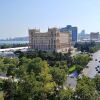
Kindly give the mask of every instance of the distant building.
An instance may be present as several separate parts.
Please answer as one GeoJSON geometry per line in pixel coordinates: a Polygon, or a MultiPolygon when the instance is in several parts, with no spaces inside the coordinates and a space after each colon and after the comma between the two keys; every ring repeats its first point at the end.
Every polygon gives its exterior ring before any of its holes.
{"type": "Polygon", "coordinates": [[[94,41],[98,41],[99,39],[99,32],[91,32],[90,35],[90,40],[94,41]]]}
{"type": "Polygon", "coordinates": [[[85,30],[82,30],[80,34],[82,35],[80,36],[85,36],[86,32],[85,34],[85,30]]]}
{"type": "Polygon", "coordinates": [[[78,34],[77,29],[78,31],[77,27],[72,27],[71,25],[67,25],[66,27],[60,29],[61,32],[70,32],[71,34],[71,39],[73,43],[77,42],[77,32],[78,34]]]}
{"type": "Polygon", "coordinates": [[[88,34],[84,31],[86,30],[82,30],[78,35],[78,41],[90,41],[90,34],[88,34]]]}
{"type": "Polygon", "coordinates": [[[83,40],[85,39],[85,30],[82,30],[78,36],[78,40],[82,41],[83,40]]]}
{"type": "Polygon", "coordinates": [[[68,52],[69,49],[71,45],[70,37],[70,33],[68,32],[60,32],[60,30],[56,28],[50,28],[49,27],[48,32],[45,32],[41,33],[39,29],[30,29],[29,32],[29,47],[36,50],[49,51],[64,52],[68,52]]]}
{"type": "Polygon", "coordinates": [[[90,34],[85,34],[84,39],[83,37],[83,41],[90,41],[90,34]]]}
{"type": "Polygon", "coordinates": [[[66,27],[60,29],[60,32],[72,32],[72,26],[71,25],[67,25],[66,27]]]}

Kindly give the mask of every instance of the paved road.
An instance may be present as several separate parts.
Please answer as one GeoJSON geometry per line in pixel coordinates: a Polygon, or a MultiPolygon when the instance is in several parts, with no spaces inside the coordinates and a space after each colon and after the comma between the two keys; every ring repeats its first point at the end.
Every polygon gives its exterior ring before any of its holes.
{"type": "MultiPolygon", "coordinates": [[[[89,68],[85,68],[83,71],[83,75],[88,76],[86,77],[94,78],[97,73],[96,69],[94,68],[97,67],[99,64],[100,66],[99,60],[100,62],[100,49],[99,51],[93,54],[93,57],[92,55],[93,60],[88,63],[87,66],[89,66],[89,68]],[[97,61],[94,60],[97,59],[97,61]]],[[[75,89],[77,84],[77,80],[78,79],[74,78],[67,77],[67,79],[64,85],[65,87],[69,87],[68,86],[72,88],[73,89],[75,89]]],[[[80,74],[80,76],[81,76],[81,75],[80,74]]]]}
{"type": "Polygon", "coordinates": [[[16,48],[12,48],[0,49],[0,52],[10,51],[14,51],[19,50],[28,49],[28,47],[14,47],[16,48]]]}
{"type": "Polygon", "coordinates": [[[67,79],[64,85],[65,90],[67,86],[68,87],[69,87],[73,89],[74,90],[75,90],[77,83],[77,78],[72,78],[68,76],[67,75],[67,79]]]}
{"type": "Polygon", "coordinates": [[[94,59],[88,63],[87,66],[89,66],[89,68],[85,68],[83,71],[83,75],[88,76],[86,77],[94,78],[97,73],[98,73],[95,68],[96,67],[99,65],[100,65],[99,60],[100,62],[100,50],[98,51],[97,52],[93,54],[92,58],[94,59]],[[94,60],[97,59],[97,61],[94,60]]]}

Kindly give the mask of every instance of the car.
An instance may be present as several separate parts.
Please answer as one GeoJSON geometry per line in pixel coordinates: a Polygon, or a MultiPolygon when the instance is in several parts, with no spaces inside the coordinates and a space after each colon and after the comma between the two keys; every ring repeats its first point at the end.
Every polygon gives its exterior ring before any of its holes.
{"type": "Polygon", "coordinates": [[[74,76],[70,76],[70,78],[74,78],[74,76]]]}
{"type": "Polygon", "coordinates": [[[94,60],[97,61],[97,59],[94,60]]]}
{"type": "Polygon", "coordinates": [[[89,66],[86,66],[86,68],[89,68],[89,66]]]}
{"type": "Polygon", "coordinates": [[[100,66],[98,64],[97,68],[99,68],[100,66]]]}
{"type": "Polygon", "coordinates": [[[95,68],[97,72],[99,68],[100,70],[100,66],[96,66],[98,67],[95,67],[95,68]]]}
{"type": "Polygon", "coordinates": [[[93,56],[92,53],[91,56],[93,56]]]}
{"type": "Polygon", "coordinates": [[[96,68],[96,72],[97,70],[99,74],[100,72],[100,66],[97,66],[96,68]]]}
{"type": "Polygon", "coordinates": [[[100,61],[99,62],[100,64],[100,61]]]}
{"type": "Polygon", "coordinates": [[[100,73],[100,66],[98,69],[98,73],[100,73]]]}
{"type": "Polygon", "coordinates": [[[97,72],[100,73],[100,71],[97,72]]]}
{"type": "Polygon", "coordinates": [[[95,67],[96,71],[98,71],[97,67],[95,67]]]}

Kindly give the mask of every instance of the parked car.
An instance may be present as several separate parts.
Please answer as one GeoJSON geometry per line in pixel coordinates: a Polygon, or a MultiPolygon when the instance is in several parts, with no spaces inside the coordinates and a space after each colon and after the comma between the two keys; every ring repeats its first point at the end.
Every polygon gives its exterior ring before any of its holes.
{"type": "Polygon", "coordinates": [[[97,67],[95,67],[96,71],[98,71],[97,67]]]}
{"type": "Polygon", "coordinates": [[[100,66],[98,69],[98,73],[100,73],[100,66]]]}
{"type": "Polygon", "coordinates": [[[95,68],[97,72],[99,68],[100,70],[100,66],[96,66],[98,67],[95,67],[95,68]]]}
{"type": "Polygon", "coordinates": [[[99,68],[100,66],[98,64],[97,68],[99,68]]]}
{"type": "Polygon", "coordinates": [[[86,68],[89,68],[89,66],[86,66],[86,68]]]}
{"type": "Polygon", "coordinates": [[[94,60],[97,61],[97,59],[94,60]]]}

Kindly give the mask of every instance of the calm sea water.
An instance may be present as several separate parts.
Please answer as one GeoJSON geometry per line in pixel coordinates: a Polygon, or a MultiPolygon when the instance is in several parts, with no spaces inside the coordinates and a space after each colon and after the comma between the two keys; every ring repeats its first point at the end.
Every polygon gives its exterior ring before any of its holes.
{"type": "Polygon", "coordinates": [[[20,44],[29,43],[29,41],[6,41],[0,40],[0,45],[3,44],[20,44]]]}

